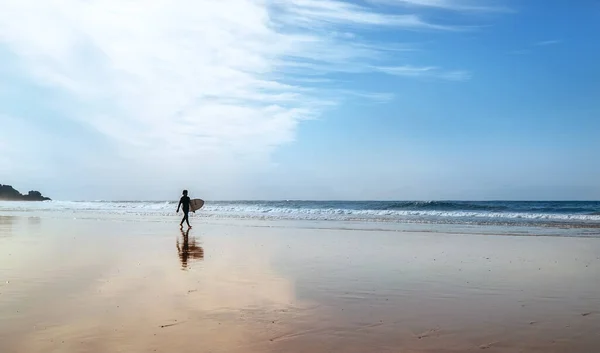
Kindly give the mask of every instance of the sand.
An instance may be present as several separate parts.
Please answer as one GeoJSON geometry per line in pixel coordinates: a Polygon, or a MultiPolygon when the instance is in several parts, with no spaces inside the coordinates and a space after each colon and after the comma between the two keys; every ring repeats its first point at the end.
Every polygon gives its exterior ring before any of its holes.
{"type": "Polygon", "coordinates": [[[191,219],[195,226],[187,235],[179,230],[176,216],[171,223],[153,221],[69,219],[0,216],[0,353],[103,352],[423,352],[600,352],[600,238],[529,237],[327,229],[348,225],[238,221],[214,222],[191,219]]]}

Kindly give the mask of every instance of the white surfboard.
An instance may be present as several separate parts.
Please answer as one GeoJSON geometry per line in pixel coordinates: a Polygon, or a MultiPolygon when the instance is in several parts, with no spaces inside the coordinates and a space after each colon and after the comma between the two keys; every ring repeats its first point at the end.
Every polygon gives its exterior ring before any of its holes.
{"type": "Polygon", "coordinates": [[[203,207],[204,203],[204,200],[200,199],[194,199],[190,200],[190,211],[194,212],[203,207]]]}

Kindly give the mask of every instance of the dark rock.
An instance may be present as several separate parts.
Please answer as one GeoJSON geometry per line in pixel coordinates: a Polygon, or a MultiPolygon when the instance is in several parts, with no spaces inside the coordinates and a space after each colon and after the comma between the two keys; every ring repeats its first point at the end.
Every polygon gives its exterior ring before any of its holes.
{"type": "Polygon", "coordinates": [[[27,195],[22,195],[19,191],[15,190],[12,186],[8,185],[4,185],[0,184],[0,200],[19,201],[41,201],[52,200],[49,198],[45,197],[38,191],[29,191],[27,195]]]}

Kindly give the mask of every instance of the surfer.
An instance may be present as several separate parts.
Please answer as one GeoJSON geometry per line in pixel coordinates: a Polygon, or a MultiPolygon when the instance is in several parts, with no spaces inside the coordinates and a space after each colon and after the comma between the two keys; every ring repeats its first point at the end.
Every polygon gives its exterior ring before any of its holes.
{"type": "Polygon", "coordinates": [[[192,227],[191,226],[189,222],[188,216],[190,208],[190,197],[188,196],[188,192],[187,190],[183,190],[183,195],[180,200],[177,209],[176,213],[178,213],[181,206],[184,216],[180,223],[180,227],[183,227],[183,222],[185,221],[190,229],[192,227]]]}

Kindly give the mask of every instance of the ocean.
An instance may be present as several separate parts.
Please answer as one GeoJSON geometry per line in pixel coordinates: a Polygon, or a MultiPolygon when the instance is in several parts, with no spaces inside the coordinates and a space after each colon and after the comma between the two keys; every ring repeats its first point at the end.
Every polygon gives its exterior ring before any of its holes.
{"type": "MultiPolygon", "coordinates": [[[[351,222],[380,223],[402,225],[422,225],[421,229],[434,226],[451,225],[490,227],[500,227],[509,231],[520,227],[535,228],[571,230],[569,234],[600,236],[600,201],[207,201],[204,207],[193,216],[202,218],[215,219],[274,220],[351,222]]],[[[0,215],[11,215],[38,214],[62,216],[73,214],[96,217],[113,215],[151,217],[157,218],[174,216],[178,201],[55,201],[33,202],[6,202],[0,202],[0,215]]],[[[535,230],[528,233],[535,234],[535,230]]]]}

